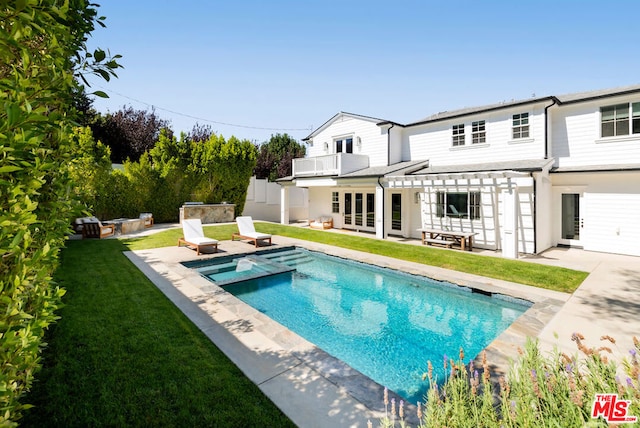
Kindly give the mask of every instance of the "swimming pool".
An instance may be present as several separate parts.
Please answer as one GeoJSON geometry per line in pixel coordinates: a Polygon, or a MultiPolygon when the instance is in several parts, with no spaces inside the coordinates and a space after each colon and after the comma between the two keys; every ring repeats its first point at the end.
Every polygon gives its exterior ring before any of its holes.
{"type": "Polygon", "coordinates": [[[222,270],[200,262],[185,265],[196,269],[213,281],[225,285],[224,289],[347,364],[414,403],[421,401],[428,385],[421,379],[429,360],[433,362],[435,374],[442,380],[445,373],[441,363],[445,355],[456,359],[461,346],[468,358],[474,357],[530,306],[514,299],[491,297],[476,293],[472,289],[301,249],[290,248],[285,250],[264,252],[249,256],[222,257],[214,262],[222,270]],[[225,269],[224,276],[215,276],[225,269]],[[270,266],[266,271],[258,266],[270,266]]]}

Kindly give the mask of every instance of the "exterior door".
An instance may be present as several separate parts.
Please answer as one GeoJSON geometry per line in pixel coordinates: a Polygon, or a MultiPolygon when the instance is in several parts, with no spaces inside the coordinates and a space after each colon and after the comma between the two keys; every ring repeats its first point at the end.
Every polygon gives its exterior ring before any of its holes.
{"type": "Polygon", "coordinates": [[[402,195],[399,193],[393,193],[391,196],[391,227],[392,233],[402,233],[402,195]]]}
{"type": "Polygon", "coordinates": [[[362,192],[345,192],[343,198],[344,203],[343,210],[343,227],[351,229],[371,231],[375,230],[375,194],[362,192]]]}
{"type": "Polygon", "coordinates": [[[563,192],[560,194],[561,202],[560,211],[561,211],[559,243],[564,245],[577,246],[582,246],[583,232],[584,223],[583,218],[584,214],[583,199],[582,193],[567,193],[563,192]]]}

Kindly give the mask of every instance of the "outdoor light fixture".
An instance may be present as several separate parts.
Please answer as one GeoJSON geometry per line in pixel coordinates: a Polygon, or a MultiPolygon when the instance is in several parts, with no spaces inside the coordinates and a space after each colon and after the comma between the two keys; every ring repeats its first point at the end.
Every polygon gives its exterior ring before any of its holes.
{"type": "Polygon", "coordinates": [[[357,143],[356,143],[358,148],[360,149],[362,145],[362,142],[360,137],[358,135],[357,139],[357,143]]]}
{"type": "Polygon", "coordinates": [[[327,151],[328,151],[328,149],[329,147],[327,142],[324,142],[324,150],[327,151]]]}

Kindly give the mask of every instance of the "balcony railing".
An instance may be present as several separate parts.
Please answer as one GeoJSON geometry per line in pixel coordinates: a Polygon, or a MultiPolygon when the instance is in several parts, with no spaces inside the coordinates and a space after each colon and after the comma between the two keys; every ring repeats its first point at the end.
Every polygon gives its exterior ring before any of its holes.
{"type": "Polygon", "coordinates": [[[306,158],[293,159],[293,177],[319,176],[342,175],[369,167],[369,157],[365,155],[346,153],[339,153],[335,154],[306,158]]]}

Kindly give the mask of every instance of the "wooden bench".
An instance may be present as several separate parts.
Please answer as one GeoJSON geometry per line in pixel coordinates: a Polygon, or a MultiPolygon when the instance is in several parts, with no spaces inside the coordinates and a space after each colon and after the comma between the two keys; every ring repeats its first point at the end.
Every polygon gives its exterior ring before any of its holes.
{"type": "Polygon", "coordinates": [[[448,231],[437,229],[424,228],[422,229],[418,229],[422,235],[422,244],[435,244],[444,245],[448,248],[452,248],[454,245],[458,246],[462,251],[466,250],[471,251],[473,247],[473,236],[478,234],[474,232],[452,231],[448,231]]]}
{"type": "Polygon", "coordinates": [[[425,243],[442,245],[448,247],[446,248],[451,248],[455,243],[456,242],[452,240],[433,238],[424,238],[423,240],[423,244],[425,243]]]}

